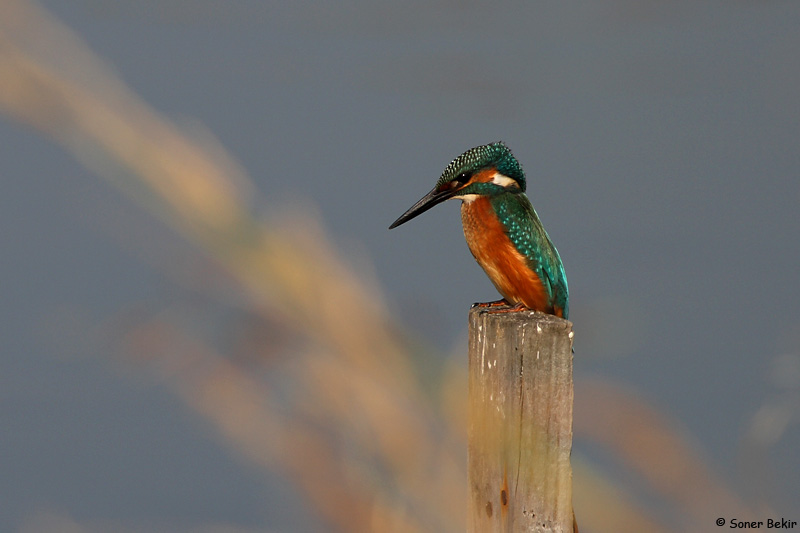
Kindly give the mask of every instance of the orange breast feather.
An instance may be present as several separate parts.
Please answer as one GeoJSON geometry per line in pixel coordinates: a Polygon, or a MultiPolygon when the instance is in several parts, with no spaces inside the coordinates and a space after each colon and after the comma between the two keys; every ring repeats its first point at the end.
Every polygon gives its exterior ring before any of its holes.
{"type": "Polygon", "coordinates": [[[524,256],[516,250],[513,244],[504,232],[502,226],[496,216],[488,199],[484,197],[478,197],[472,201],[463,201],[461,210],[463,227],[466,240],[472,254],[500,293],[511,304],[521,303],[527,308],[553,314],[553,309],[549,303],[549,299],[540,279],[529,267],[524,256]]]}

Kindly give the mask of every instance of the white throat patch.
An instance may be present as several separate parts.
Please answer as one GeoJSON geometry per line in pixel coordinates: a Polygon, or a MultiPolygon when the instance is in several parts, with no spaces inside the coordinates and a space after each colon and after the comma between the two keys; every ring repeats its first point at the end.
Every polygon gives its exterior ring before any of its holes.
{"type": "Polygon", "coordinates": [[[491,182],[497,185],[504,187],[508,187],[512,186],[519,187],[516,181],[498,172],[497,172],[492,175],[492,180],[491,182]]]}
{"type": "Polygon", "coordinates": [[[469,203],[475,200],[480,196],[476,194],[467,194],[465,195],[456,195],[451,198],[455,199],[459,199],[467,203],[469,203]]]}

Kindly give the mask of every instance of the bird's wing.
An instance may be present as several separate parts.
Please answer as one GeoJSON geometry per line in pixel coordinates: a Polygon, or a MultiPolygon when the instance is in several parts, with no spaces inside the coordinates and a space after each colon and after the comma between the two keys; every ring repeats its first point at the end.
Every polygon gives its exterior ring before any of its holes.
{"type": "Polygon", "coordinates": [[[501,201],[492,202],[498,216],[504,221],[505,232],[518,251],[527,259],[529,267],[539,276],[548,292],[553,306],[562,309],[564,318],[568,318],[568,287],[566,275],[559,254],[546,232],[538,216],[525,193],[510,194],[501,201]]]}

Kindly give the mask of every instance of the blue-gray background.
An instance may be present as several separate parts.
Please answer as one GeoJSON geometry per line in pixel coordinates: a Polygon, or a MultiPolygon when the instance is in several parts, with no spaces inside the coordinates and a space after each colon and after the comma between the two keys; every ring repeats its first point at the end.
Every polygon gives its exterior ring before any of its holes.
{"type": "MultiPolygon", "coordinates": [[[[528,173],[529,195],[561,253],[569,278],[576,335],[575,378],[600,374],[626,384],[678,419],[713,469],[746,497],[751,474],[740,468],[743,438],[754,416],[772,402],[797,401],[800,384],[800,209],[800,4],[793,2],[519,2],[501,6],[480,2],[373,3],[360,0],[338,4],[189,1],[50,2],[43,4],[82,36],[151,106],[178,121],[198,121],[212,131],[241,163],[273,206],[299,200],[316,204],[335,241],[346,251],[371,260],[395,313],[444,351],[463,342],[468,304],[497,296],[464,245],[456,201],[448,203],[389,233],[386,226],[430,188],[448,161],[469,147],[502,138],[512,148],[528,173]]],[[[283,481],[266,484],[221,446],[206,423],[188,414],[170,394],[143,373],[120,371],[120,364],[86,356],[85,334],[63,327],[72,320],[84,327],[136,302],[157,306],[176,289],[116,236],[113,226],[133,223],[158,236],[160,225],[40,135],[5,119],[1,123],[3,193],[0,197],[0,339],[0,530],[12,530],[43,509],[85,519],[130,523],[229,523],[286,530],[313,526],[283,481]]],[[[773,494],[778,509],[797,509],[800,480],[798,405],[792,404],[793,419],[771,451],[773,494]]]]}

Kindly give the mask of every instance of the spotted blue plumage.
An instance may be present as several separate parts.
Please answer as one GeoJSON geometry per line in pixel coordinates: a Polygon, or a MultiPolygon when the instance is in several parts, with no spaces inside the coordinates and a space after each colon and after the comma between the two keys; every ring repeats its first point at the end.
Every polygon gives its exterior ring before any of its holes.
{"type": "Polygon", "coordinates": [[[567,279],[559,253],[550,239],[528,197],[523,193],[507,192],[490,197],[490,202],[496,214],[504,227],[504,231],[515,247],[526,259],[529,266],[541,280],[552,304],[563,310],[563,318],[568,319],[569,313],[569,300],[567,279]]]}

